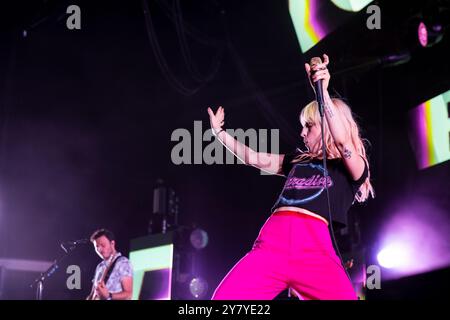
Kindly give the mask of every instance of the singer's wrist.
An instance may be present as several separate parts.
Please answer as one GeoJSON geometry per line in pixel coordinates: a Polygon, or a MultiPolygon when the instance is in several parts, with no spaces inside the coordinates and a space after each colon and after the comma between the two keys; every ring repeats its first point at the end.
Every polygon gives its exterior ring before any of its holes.
{"type": "Polygon", "coordinates": [[[226,130],[224,130],[224,129],[220,127],[221,128],[212,128],[213,132],[213,133],[217,138],[221,132],[226,130]]]}

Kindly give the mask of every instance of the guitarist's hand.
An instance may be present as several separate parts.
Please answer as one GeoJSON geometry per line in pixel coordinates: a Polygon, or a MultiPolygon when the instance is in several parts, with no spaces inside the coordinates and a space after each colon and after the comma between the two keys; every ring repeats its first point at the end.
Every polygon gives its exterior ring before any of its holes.
{"type": "Polygon", "coordinates": [[[106,300],[109,296],[109,292],[107,288],[106,287],[105,283],[103,281],[99,283],[96,290],[97,292],[97,293],[102,300],[106,300]]]}

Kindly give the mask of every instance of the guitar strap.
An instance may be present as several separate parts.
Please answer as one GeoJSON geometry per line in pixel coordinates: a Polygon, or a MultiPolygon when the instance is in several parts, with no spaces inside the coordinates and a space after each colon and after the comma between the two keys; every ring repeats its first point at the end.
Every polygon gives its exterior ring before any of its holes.
{"type": "Polygon", "coordinates": [[[109,269],[104,279],[105,286],[108,281],[111,274],[118,260],[119,260],[125,256],[120,256],[116,258],[109,269]]]}

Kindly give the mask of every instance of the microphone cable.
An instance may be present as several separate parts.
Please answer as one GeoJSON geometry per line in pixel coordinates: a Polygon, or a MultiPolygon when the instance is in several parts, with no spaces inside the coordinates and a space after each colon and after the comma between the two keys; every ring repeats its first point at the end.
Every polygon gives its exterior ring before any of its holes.
{"type": "Polygon", "coordinates": [[[351,278],[343,262],[343,259],[337,244],[334,233],[333,226],[329,193],[327,179],[328,179],[327,160],[327,156],[325,143],[324,132],[324,120],[325,122],[324,112],[320,112],[320,110],[323,110],[324,105],[318,100],[322,99],[316,99],[318,104],[321,121],[321,126],[322,148],[323,164],[324,170],[323,174],[324,180],[324,186],[326,190],[326,195],[328,208],[329,226],[329,230],[332,240],[334,246],[340,260],[343,268],[350,282],[352,282],[351,278]]]}

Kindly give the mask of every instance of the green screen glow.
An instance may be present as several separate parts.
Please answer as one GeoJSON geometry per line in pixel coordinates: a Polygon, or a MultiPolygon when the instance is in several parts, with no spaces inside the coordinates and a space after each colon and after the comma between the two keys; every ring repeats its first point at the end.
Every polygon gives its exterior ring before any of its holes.
{"type": "MultiPolygon", "coordinates": [[[[138,300],[143,281],[144,275],[146,272],[151,271],[165,269],[169,269],[169,273],[170,275],[173,263],[173,244],[169,244],[156,247],[143,249],[130,252],[130,260],[133,266],[133,300],[138,300]]],[[[170,287],[167,292],[162,295],[168,295],[167,299],[170,299],[170,287]]]]}

